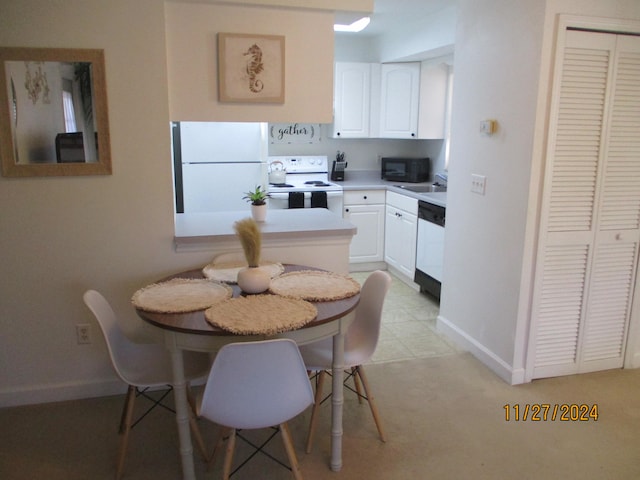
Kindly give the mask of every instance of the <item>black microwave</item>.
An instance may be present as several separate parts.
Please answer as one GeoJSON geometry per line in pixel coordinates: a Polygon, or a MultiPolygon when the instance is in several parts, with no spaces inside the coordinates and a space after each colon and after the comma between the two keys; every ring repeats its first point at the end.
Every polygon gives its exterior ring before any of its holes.
{"type": "Polygon", "coordinates": [[[429,173],[429,158],[386,157],[381,157],[381,179],[396,182],[407,182],[416,183],[428,181],[429,173]]]}

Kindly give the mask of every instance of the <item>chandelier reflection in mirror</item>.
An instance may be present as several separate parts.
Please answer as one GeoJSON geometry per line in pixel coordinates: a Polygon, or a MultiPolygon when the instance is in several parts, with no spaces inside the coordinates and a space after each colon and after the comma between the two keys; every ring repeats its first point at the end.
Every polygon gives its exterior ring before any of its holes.
{"type": "Polygon", "coordinates": [[[49,88],[45,71],[43,74],[42,67],[43,62],[33,62],[25,61],[26,74],[25,75],[25,87],[28,93],[28,96],[35,105],[40,96],[41,91],[43,93],[42,102],[45,104],[50,104],[49,92],[49,88]],[[35,73],[32,73],[31,66],[33,64],[35,68],[35,73]]]}

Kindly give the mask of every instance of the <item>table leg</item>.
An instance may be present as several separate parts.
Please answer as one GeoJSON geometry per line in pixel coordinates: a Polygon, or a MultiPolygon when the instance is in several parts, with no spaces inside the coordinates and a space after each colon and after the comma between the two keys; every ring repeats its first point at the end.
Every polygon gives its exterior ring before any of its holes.
{"type": "Polygon", "coordinates": [[[173,346],[170,349],[173,372],[173,385],[175,402],[176,418],[178,429],[183,476],[183,480],[195,480],[195,472],[193,456],[193,450],[191,441],[189,419],[190,414],[189,410],[184,372],[183,351],[173,346]]]}
{"type": "Polygon", "coordinates": [[[343,403],[344,403],[343,390],[344,348],[344,334],[342,331],[333,337],[333,353],[332,376],[332,424],[331,433],[332,437],[331,448],[331,470],[340,472],[342,465],[343,403]]]}

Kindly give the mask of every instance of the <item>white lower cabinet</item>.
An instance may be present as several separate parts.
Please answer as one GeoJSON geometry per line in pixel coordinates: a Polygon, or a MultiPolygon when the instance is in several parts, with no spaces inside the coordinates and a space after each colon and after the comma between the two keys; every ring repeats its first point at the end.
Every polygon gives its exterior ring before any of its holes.
{"type": "Polygon", "coordinates": [[[413,279],[415,271],[416,257],[417,219],[418,201],[413,198],[387,191],[385,223],[385,249],[384,260],[389,266],[393,267],[408,278],[413,279]]]}
{"type": "Polygon", "coordinates": [[[344,193],[343,218],[349,221],[357,227],[357,234],[353,237],[350,247],[350,263],[359,263],[383,261],[384,253],[385,207],[385,190],[367,190],[365,191],[348,191],[344,193]]]}

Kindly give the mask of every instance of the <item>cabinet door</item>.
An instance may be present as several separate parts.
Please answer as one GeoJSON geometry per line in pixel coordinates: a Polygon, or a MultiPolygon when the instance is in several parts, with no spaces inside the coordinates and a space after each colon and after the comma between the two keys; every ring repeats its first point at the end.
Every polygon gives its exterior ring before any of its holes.
{"type": "Polygon", "coordinates": [[[382,261],[383,259],[385,211],[384,205],[348,205],[344,207],[343,219],[344,218],[357,226],[357,233],[352,239],[350,247],[350,263],[356,263],[382,261]]]}
{"type": "Polygon", "coordinates": [[[381,69],[380,123],[380,138],[399,138],[408,139],[417,138],[420,78],[420,63],[400,63],[398,64],[382,64],[381,69]]]}
{"type": "Polygon", "coordinates": [[[636,275],[640,237],[640,145],[636,128],[640,121],[640,38],[573,31],[566,33],[566,44],[560,53],[558,86],[554,93],[548,170],[545,180],[536,282],[533,301],[530,369],[533,378],[568,374],[622,367],[636,275]]]}
{"type": "Polygon", "coordinates": [[[417,231],[417,216],[400,209],[387,205],[386,207],[385,230],[385,261],[409,278],[413,279],[415,271],[416,245],[417,231]]]}
{"type": "Polygon", "coordinates": [[[446,64],[432,65],[427,65],[423,62],[420,73],[420,91],[418,129],[418,138],[423,139],[441,139],[445,138],[445,125],[447,118],[447,89],[449,78],[449,68],[446,64]]]}
{"type": "Polygon", "coordinates": [[[333,136],[337,138],[365,138],[370,136],[370,103],[371,81],[371,65],[367,63],[339,62],[335,64],[334,118],[333,136]]]}

